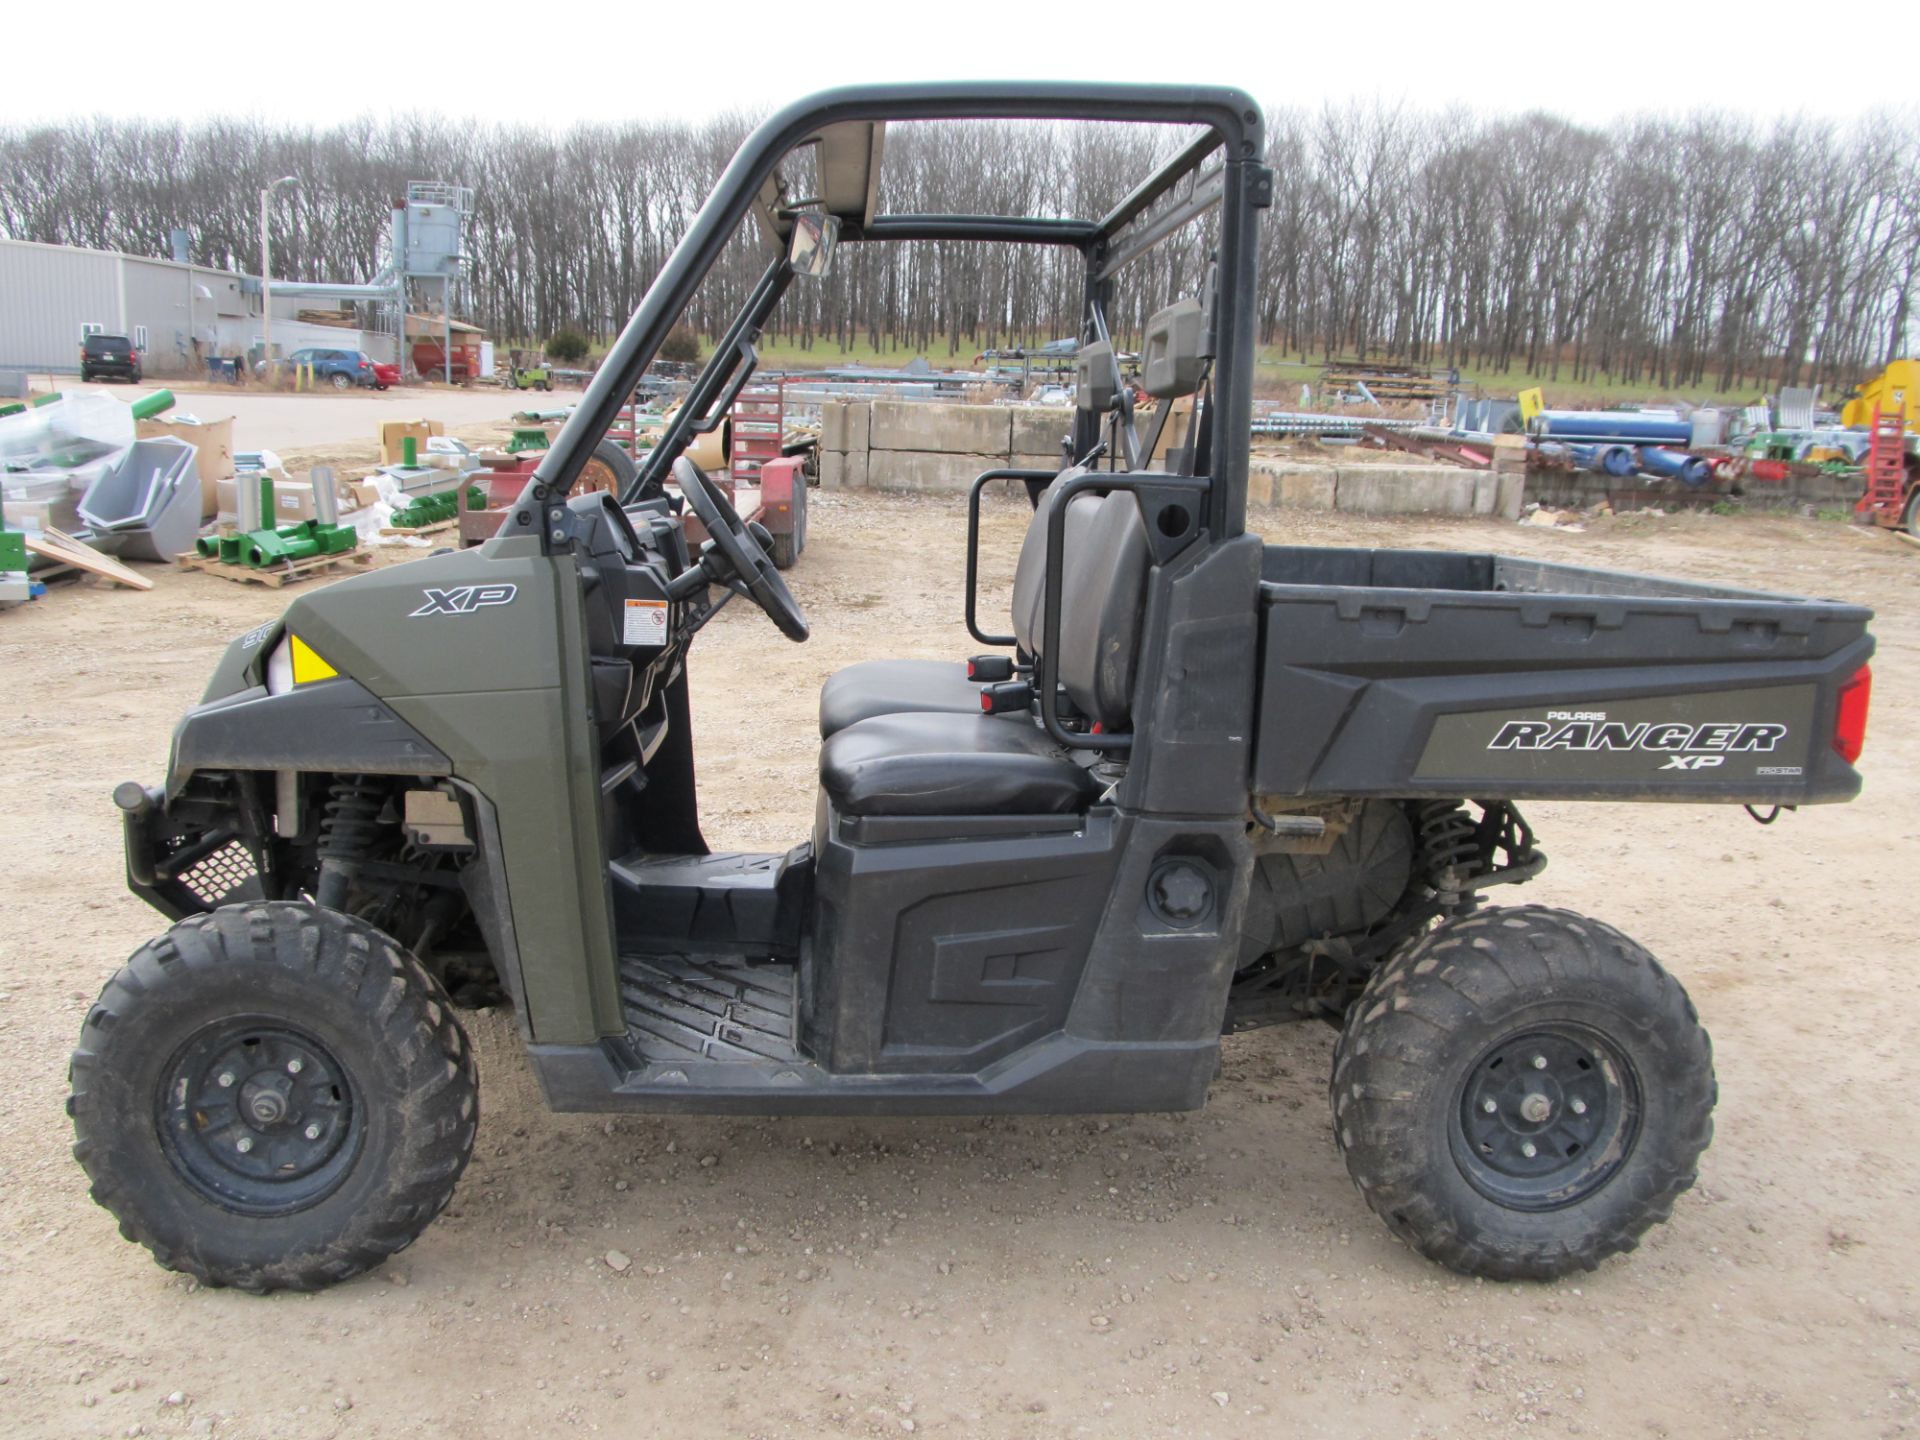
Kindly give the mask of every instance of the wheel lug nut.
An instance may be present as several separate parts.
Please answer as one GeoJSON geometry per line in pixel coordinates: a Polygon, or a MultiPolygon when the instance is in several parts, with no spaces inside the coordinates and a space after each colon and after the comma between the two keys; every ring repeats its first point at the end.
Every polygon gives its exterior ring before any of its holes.
{"type": "Polygon", "coordinates": [[[1543,1070],[1547,1068],[1548,1062],[1544,1055],[1535,1055],[1532,1060],[1533,1067],[1537,1070],[1543,1070]]]}
{"type": "Polygon", "coordinates": [[[242,1137],[236,1141],[236,1149],[241,1153],[248,1153],[252,1150],[254,1141],[249,1137],[242,1137]]]}
{"type": "Polygon", "coordinates": [[[304,1135],[309,1140],[314,1140],[318,1138],[322,1132],[322,1127],[317,1123],[310,1124],[305,1128],[304,1135]]]}
{"type": "Polygon", "coordinates": [[[1587,1109],[1587,1105],[1585,1101],[1577,1098],[1570,1101],[1570,1107],[1573,1113],[1577,1115],[1582,1115],[1586,1113],[1587,1109]]]}
{"type": "Polygon", "coordinates": [[[287,1072],[293,1075],[297,1075],[301,1073],[304,1067],[303,1062],[297,1058],[288,1061],[286,1067],[287,1072]]]}
{"type": "Polygon", "coordinates": [[[1531,1159],[1537,1155],[1537,1148],[1535,1144],[1531,1142],[1524,1142],[1521,1147],[1522,1153],[1525,1157],[1531,1159]]]}
{"type": "Polygon", "coordinates": [[[235,1084],[236,1078],[234,1074],[230,1071],[220,1073],[217,1083],[223,1088],[230,1088],[235,1084]]]}
{"type": "Polygon", "coordinates": [[[1482,1108],[1485,1113],[1492,1114],[1497,1112],[1497,1104],[1495,1100],[1488,1098],[1483,1101],[1482,1108]]]}

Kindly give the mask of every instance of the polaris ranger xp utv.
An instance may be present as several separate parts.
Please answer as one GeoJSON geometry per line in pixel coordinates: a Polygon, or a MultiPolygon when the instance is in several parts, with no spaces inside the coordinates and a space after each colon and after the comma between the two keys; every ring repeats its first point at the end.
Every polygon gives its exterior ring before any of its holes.
{"type": "Polygon", "coordinates": [[[476,1134],[476,1070],[450,995],[488,986],[509,998],[545,1096],[556,1110],[885,1116],[1179,1110],[1203,1104],[1226,1032],[1307,1016],[1342,1024],[1331,1083],[1334,1135],[1365,1201],[1411,1246],[1479,1276],[1552,1278],[1630,1248],[1693,1181],[1716,1099],[1709,1043],[1683,990],[1638,944],[1603,923],[1544,906],[1484,907],[1484,892],[1537,875],[1546,859],[1515,803],[1531,798],[1794,806],[1855,795],[1872,645],[1861,607],[1476,554],[1266,546],[1245,528],[1259,216],[1272,198],[1260,110],[1237,90],[1073,83],[863,87],[823,93],[773,115],[730,163],[494,540],[332,583],[234,642],[175,733],[164,783],[120,785],[129,885],[173,922],[105,986],[72,1057],[70,1110],[94,1197],[165,1265],[249,1289],[312,1288],[356,1274],[409,1243],[450,1199],[476,1134]],[[755,341],[794,278],[825,273],[837,247],[927,243],[1054,246],[1084,273],[1076,410],[1062,413],[1058,464],[983,474],[970,495],[966,621],[982,655],[945,661],[871,659],[833,675],[820,697],[819,789],[812,835],[781,854],[711,853],[697,814],[689,694],[692,641],[721,605],[743,596],[794,642],[810,632],[759,531],[683,453],[719,422],[755,367],[755,341]],[[886,126],[986,119],[1172,126],[1164,165],[1095,217],[889,213],[886,126]],[[753,246],[760,272],[683,407],[622,496],[570,493],[600,438],[724,247],[753,246]],[[1034,506],[1004,619],[975,594],[981,492],[1009,482],[1034,506]],[[1143,274],[1164,293],[1141,295],[1144,404],[1121,381],[1108,317],[1143,274]],[[1158,245],[1198,225],[1200,270],[1154,264],[1158,245]],[[684,510],[711,538],[689,546],[684,510]]]}

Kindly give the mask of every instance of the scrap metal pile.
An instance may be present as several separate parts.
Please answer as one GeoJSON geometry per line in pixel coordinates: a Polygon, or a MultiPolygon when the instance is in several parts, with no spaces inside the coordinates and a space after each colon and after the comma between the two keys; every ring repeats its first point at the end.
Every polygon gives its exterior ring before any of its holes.
{"type": "Polygon", "coordinates": [[[318,465],[296,480],[273,450],[234,451],[231,420],[203,421],[191,415],[169,414],[175,397],[165,390],[127,402],[82,389],[0,407],[0,609],[42,597],[49,581],[86,573],[133,589],[151,589],[154,582],[122,561],[173,562],[227,578],[279,585],[371,562],[370,544],[427,545],[422,533],[451,527],[460,511],[486,508],[488,464],[515,469],[514,457],[479,453],[431,421],[386,422],[381,428],[382,463],[363,478],[342,485],[330,466],[318,465]]]}
{"type": "Polygon", "coordinates": [[[1911,470],[1920,451],[1920,362],[1900,361],[1861,388],[1838,412],[1820,407],[1817,389],[1784,389],[1776,396],[1738,409],[1680,405],[1593,410],[1547,410],[1534,390],[1515,400],[1470,399],[1458,394],[1423,420],[1271,413],[1255,417],[1255,434],[1306,435],[1337,441],[1356,435],[1360,443],[1472,468],[1490,466],[1497,443],[1524,444],[1528,471],[1543,475],[1595,476],[1610,494],[1621,489],[1705,500],[1728,494],[1783,492],[1797,482],[1826,481],[1837,494],[1854,493],[1857,509],[1903,511],[1911,488],[1881,486],[1883,496],[1864,483],[1876,464],[1885,471],[1911,470]]]}
{"type": "Polygon", "coordinates": [[[151,588],[151,583],[120,562],[124,559],[161,560],[191,541],[200,519],[201,489],[196,447],[171,436],[140,436],[137,425],[171,407],[174,397],[164,389],[129,406],[105,396],[84,392],[51,395],[0,410],[0,608],[16,605],[44,594],[44,574],[83,571],[135,589],[151,588]]]}

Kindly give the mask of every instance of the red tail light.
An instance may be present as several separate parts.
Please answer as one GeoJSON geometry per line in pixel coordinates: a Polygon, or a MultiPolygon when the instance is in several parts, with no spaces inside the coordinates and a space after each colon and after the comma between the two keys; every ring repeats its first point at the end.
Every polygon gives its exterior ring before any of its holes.
{"type": "Polygon", "coordinates": [[[1863,665],[1841,689],[1837,706],[1832,744],[1836,752],[1850,765],[1857,763],[1863,751],[1871,693],[1871,668],[1863,665]]]}

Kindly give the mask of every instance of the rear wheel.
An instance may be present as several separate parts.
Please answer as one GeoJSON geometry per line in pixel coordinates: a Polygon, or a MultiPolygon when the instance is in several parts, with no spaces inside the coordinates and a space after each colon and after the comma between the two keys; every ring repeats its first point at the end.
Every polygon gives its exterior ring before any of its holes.
{"type": "Polygon", "coordinates": [[[477,1118],[476,1075],[466,1037],[439,986],[390,938],[362,920],[312,905],[276,902],[231,906],[188,919],[136,952],[90,1010],[69,1070],[76,1155],[92,1182],[92,1197],[117,1217],[123,1236],[146,1246],[161,1266],[248,1290],[316,1289],[363,1272],[409,1244],[447,1203],[471,1153],[477,1118]]]}
{"type": "Polygon", "coordinates": [[[333,388],[339,391],[345,391],[353,387],[354,382],[352,377],[344,372],[336,372],[329,378],[333,388]]]}
{"type": "Polygon", "coordinates": [[[1456,1271],[1498,1279],[1553,1279],[1635,1247],[1644,1231],[1670,1217],[1675,1200],[1696,1178],[1698,1157],[1710,1142],[1716,1089],[1709,1040],[1681,986],[1639,945],[1607,926],[1565,911],[1532,906],[1489,910],[1443,924],[1380,968],[1351,1012],[1336,1053],[1332,1092],[1336,1134],[1352,1177],[1371,1208],[1412,1247],[1456,1271]]]}
{"type": "Polygon", "coordinates": [[[1910,491],[1902,512],[1901,527],[1909,534],[1920,539],[1920,485],[1915,485],[1910,491]]]}

